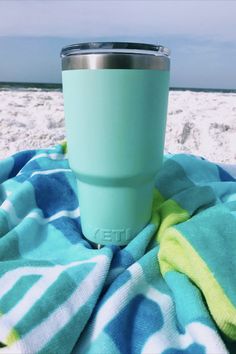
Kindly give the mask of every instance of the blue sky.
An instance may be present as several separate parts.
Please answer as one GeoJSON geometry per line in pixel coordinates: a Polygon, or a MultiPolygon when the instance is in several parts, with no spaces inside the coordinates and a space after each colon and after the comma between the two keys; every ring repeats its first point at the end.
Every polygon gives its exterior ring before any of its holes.
{"type": "Polygon", "coordinates": [[[223,88],[236,89],[236,1],[216,1],[198,0],[182,1],[178,0],[170,1],[75,1],[51,0],[6,1],[0,0],[0,81],[39,82],[61,82],[61,66],[59,54],[62,46],[73,43],[87,41],[117,40],[156,43],[164,44],[171,49],[171,86],[211,88],[223,88]]]}

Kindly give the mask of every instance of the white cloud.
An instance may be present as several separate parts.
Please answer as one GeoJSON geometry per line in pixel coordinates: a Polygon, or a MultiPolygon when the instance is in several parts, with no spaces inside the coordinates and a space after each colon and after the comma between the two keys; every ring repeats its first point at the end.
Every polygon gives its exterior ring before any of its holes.
{"type": "Polygon", "coordinates": [[[78,39],[119,38],[141,39],[150,37],[158,40],[160,36],[185,36],[217,41],[236,41],[235,19],[236,9],[236,1],[133,1],[48,1],[0,1],[0,36],[41,36],[64,37],[78,37],[78,39]]]}

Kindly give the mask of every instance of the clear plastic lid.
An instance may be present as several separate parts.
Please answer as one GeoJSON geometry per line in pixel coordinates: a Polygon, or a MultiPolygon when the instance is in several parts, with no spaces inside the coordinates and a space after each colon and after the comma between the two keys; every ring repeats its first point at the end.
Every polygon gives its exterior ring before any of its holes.
{"type": "Polygon", "coordinates": [[[87,54],[97,53],[111,53],[144,54],[149,55],[164,56],[168,57],[170,54],[170,50],[167,48],[161,45],[143,43],[123,42],[89,42],[83,43],[73,44],[62,48],[61,53],[61,58],[68,56],[87,54]]]}

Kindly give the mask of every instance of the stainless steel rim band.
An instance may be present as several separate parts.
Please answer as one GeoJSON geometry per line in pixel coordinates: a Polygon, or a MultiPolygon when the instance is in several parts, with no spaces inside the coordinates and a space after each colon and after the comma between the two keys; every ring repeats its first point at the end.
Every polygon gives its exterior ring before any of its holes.
{"type": "Polygon", "coordinates": [[[162,55],[143,54],[111,53],[101,53],[97,54],[95,53],[93,54],[88,54],[68,55],[62,58],[62,70],[91,69],[97,70],[98,69],[139,69],[152,70],[169,71],[170,67],[170,61],[169,57],[162,55]]]}

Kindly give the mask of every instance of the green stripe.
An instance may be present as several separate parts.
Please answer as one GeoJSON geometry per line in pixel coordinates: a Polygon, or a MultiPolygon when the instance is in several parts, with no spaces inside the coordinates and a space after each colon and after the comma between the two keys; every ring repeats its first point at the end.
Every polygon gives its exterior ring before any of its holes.
{"type": "MultiPolygon", "coordinates": [[[[12,328],[9,334],[6,339],[0,341],[0,349],[2,346],[2,348],[6,346],[9,346],[13,344],[18,340],[20,339],[20,337],[17,331],[13,328],[12,328]]],[[[4,315],[4,314],[1,310],[0,313],[0,317],[4,315]]]]}
{"type": "Polygon", "coordinates": [[[204,262],[191,245],[180,232],[173,228],[166,229],[162,237],[163,241],[161,244],[159,255],[158,254],[161,271],[164,276],[166,272],[175,270],[185,274],[202,290],[209,308],[210,312],[221,330],[231,339],[236,339],[236,309],[226,295],[223,289],[217,281],[205,262],[204,262]]]}
{"type": "MultiPolygon", "coordinates": [[[[216,237],[209,238],[209,235],[217,229],[223,236],[226,228],[233,237],[232,228],[226,227],[222,220],[222,209],[229,220],[229,226],[232,225],[231,221],[232,217],[223,205],[219,205],[209,208],[205,205],[207,209],[192,218],[190,212],[184,209],[175,201],[171,199],[166,200],[158,190],[154,191],[153,212],[151,222],[158,226],[157,238],[160,243],[160,249],[159,258],[161,270],[163,274],[170,271],[177,271],[187,275],[196,285],[201,290],[205,297],[212,316],[221,330],[231,339],[236,339],[236,309],[233,303],[231,302],[232,298],[228,293],[231,289],[226,285],[230,282],[228,268],[219,266],[223,264],[223,259],[219,261],[218,253],[225,257],[222,251],[226,247],[222,244],[219,248],[216,243],[216,237]],[[218,210],[221,213],[216,213],[216,220],[211,220],[213,215],[212,210],[218,210]],[[227,273],[224,281],[220,267],[226,269],[227,273]],[[216,256],[212,257],[213,251],[216,251],[216,256]],[[210,240],[210,247],[206,248],[210,240]],[[176,229],[172,227],[179,224],[176,229]],[[217,279],[212,273],[217,274],[217,279]],[[206,258],[208,264],[204,263],[206,258]],[[204,253],[199,254],[199,250],[204,253]],[[223,233],[221,232],[223,227],[223,233]]],[[[227,245],[227,249],[230,249],[230,245],[227,245]]],[[[231,236],[231,245],[233,244],[231,236]]]]}
{"type": "Polygon", "coordinates": [[[170,199],[166,201],[159,191],[156,188],[154,191],[154,195],[152,213],[152,217],[150,222],[157,226],[161,225],[158,230],[157,237],[159,242],[161,241],[164,231],[169,227],[185,221],[190,218],[188,211],[183,209],[173,200],[170,199]]]}
{"type": "Polygon", "coordinates": [[[236,226],[236,219],[235,217],[224,204],[219,203],[219,204],[207,209],[191,218],[189,222],[178,225],[176,228],[192,246],[196,250],[198,254],[206,263],[218,282],[224,290],[225,293],[235,306],[236,308],[236,293],[234,284],[236,284],[236,275],[235,271],[236,267],[236,250],[235,246],[236,226]]]}
{"type": "Polygon", "coordinates": [[[12,329],[7,338],[6,339],[6,344],[7,346],[11,346],[13,344],[18,340],[20,339],[20,337],[18,333],[15,329],[12,329]]]}
{"type": "Polygon", "coordinates": [[[60,144],[62,147],[63,154],[66,154],[67,152],[67,141],[65,140],[63,140],[60,144]]]}

